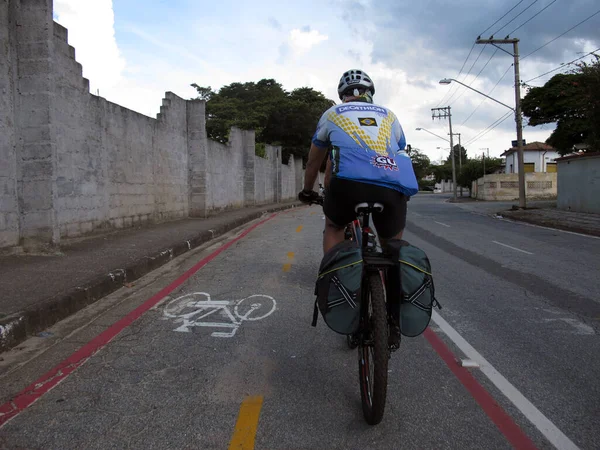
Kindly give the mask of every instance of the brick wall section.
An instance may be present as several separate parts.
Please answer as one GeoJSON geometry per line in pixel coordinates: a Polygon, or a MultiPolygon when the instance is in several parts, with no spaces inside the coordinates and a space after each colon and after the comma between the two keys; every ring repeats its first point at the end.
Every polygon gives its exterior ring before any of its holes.
{"type": "Polygon", "coordinates": [[[40,0],[9,3],[10,12],[15,25],[13,34],[17,58],[17,72],[15,81],[16,93],[14,103],[14,122],[16,137],[17,194],[19,205],[20,237],[24,245],[56,244],[59,240],[55,203],[57,191],[54,175],[56,163],[56,135],[53,118],[54,110],[54,63],[52,5],[40,0]]]}
{"type": "Polygon", "coordinates": [[[207,188],[206,203],[207,213],[214,213],[226,209],[244,207],[244,157],[243,153],[244,141],[244,132],[234,127],[230,133],[230,140],[227,146],[214,141],[208,140],[206,171],[207,188]]]}
{"type": "Polygon", "coordinates": [[[19,240],[19,218],[17,198],[17,172],[14,101],[15,95],[14,81],[16,68],[14,42],[11,32],[14,28],[14,22],[9,23],[9,3],[2,1],[0,5],[0,248],[17,245],[19,240]]]}
{"type": "Polygon", "coordinates": [[[189,215],[192,217],[206,217],[206,212],[207,180],[205,166],[206,168],[207,151],[208,143],[206,134],[205,113],[205,102],[199,100],[187,101],[187,118],[188,152],[189,158],[188,163],[189,207],[189,215]]]}
{"type": "Polygon", "coordinates": [[[275,147],[267,146],[265,154],[266,158],[255,156],[255,200],[256,204],[271,203],[275,201],[275,193],[274,186],[271,180],[273,180],[276,172],[275,169],[276,154],[277,148],[275,147]]]}

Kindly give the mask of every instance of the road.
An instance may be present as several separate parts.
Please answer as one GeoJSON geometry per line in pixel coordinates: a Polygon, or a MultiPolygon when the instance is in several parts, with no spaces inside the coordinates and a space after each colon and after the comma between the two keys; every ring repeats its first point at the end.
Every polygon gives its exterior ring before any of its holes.
{"type": "Polygon", "coordinates": [[[436,294],[443,306],[426,335],[404,340],[390,362],[388,401],[383,422],[374,428],[365,424],[360,407],[356,352],[345,347],[345,339],[329,330],[321,318],[316,328],[311,327],[314,280],[321,256],[322,210],[318,207],[300,208],[272,216],[185,255],[50,329],[47,336],[30,339],[19,352],[7,352],[0,364],[0,412],[12,417],[0,429],[0,444],[7,448],[47,449],[154,448],[358,449],[600,448],[600,359],[600,282],[600,239],[494,219],[474,204],[449,204],[443,195],[419,195],[410,200],[406,239],[427,251],[434,270],[436,294]],[[181,313],[200,308],[208,314],[197,322],[181,320],[181,313]],[[29,385],[32,391],[14,404],[3,403],[29,385]],[[461,368],[455,360],[472,358],[480,368],[461,368]],[[61,371],[50,371],[63,361],[61,371]]]}

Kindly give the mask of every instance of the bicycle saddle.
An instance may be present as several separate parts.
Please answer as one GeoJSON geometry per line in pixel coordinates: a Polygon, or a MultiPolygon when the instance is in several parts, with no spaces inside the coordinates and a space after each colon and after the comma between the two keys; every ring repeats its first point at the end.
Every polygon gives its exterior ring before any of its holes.
{"type": "Polygon", "coordinates": [[[355,212],[357,213],[361,212],[365,213],[366,212],[382,212],[384,208],[382,204],[374,202],[362,202],[364,203],[360,203],[355,206],[355,212]]]}

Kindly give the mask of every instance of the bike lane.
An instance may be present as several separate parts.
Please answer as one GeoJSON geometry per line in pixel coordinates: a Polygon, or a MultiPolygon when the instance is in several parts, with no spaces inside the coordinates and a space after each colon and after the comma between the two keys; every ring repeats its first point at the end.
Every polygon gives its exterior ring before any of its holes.
{"type": "MultiPolygon", "coordinates": [[[[386,412],[382,424],[370,428],[362,418],[358,382],[356,351],[347,349],[344,337],[331,332],[320,318],[316,329],[311,327],[314,280],[321,254],[322,214],[315,207],[281,214],[259,226],[210,259],[186,279],[179,278],[178,285],[163,299],[153,296],[152,310],[130,313],[122,319],[124,327],[107,345],[100,339],[97,353],[87,361],[75,358],[57,375],[61,378],[70,366],[73,372],[0,429],[4,446],[33,448],[253,448],[285,449],[298,448],[511,448],[507,439],[425,338],[405,339],[391,358],[386,412]]],[[[81,332],[93,335],[110,323],[100,323],[81,332]]],[[[539,437],[533,437],[541,448],[546,445],[539,437]]]]}

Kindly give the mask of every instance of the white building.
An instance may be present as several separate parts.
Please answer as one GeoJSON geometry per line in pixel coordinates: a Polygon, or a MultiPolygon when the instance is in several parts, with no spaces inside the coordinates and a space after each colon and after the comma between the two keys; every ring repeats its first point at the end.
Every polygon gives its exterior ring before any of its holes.
{"type": "MultiPolygon", "coordinates": [[[[556,173],[556,164],[555,159],[560,157],[557,151],[551,146],[541,142],[532,142],[523,147],[524,168],[526,173],[532,172],[551,173],[556,173]]],[[[518,150],[515,146],[503,152],[501,156],[506,156],[505,173],[518,173],[518,150]]]]}

